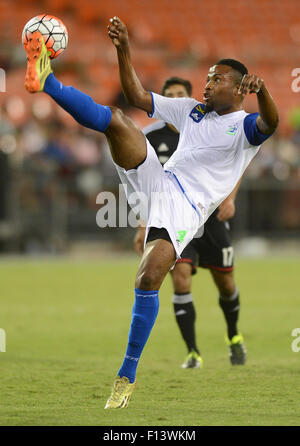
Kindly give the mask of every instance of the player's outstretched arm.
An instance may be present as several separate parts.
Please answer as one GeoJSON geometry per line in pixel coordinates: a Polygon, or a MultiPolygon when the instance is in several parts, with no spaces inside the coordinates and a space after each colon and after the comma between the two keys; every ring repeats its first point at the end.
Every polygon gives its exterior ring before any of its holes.
{"type": "Polygon", "coordinates": [[[144,89],[133,67],[131,60],[130,48],[127,27],[117,16],[110,19],[110,23],[108,26],[108,34],[117,50],[120,78],[121,83],[124,94],[127,100],[131,105],[144,110],[149,113],[152,113],[152,101],[151,94],[144,89]]]}
{"type": "Polygon", "coordinates": [[[240,94],[256,93],[259,107],[259,115],[257,118],[257,126],[262,133],[267,134],[272,134],[276,129],[278,125],[279,119],[277,108],[275,104],[273,99],[267,89],[265,85],[264,80],[255,75],[248,74],[243,77],[239,90],[240,94]]]}

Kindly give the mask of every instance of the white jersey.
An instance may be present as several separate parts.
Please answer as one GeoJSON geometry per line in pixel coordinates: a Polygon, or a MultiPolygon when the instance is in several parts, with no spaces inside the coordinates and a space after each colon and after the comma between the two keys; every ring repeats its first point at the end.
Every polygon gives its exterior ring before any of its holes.
{"type": "Polygon", "coordinates": [[[257,114],[248,114],[243,110],[219,116],[215,111],[205,113],[203,104],[191,98],[168,98],[151,92],[153,100],[153,113],[149,116],[173,124],[180,133],[179,143],[177,149],[164,166],[164,170],[172,172],[189,198],[200,210],[206,220],[220,204],[233,190],[251,161],[258,151],[261,143],[270,136],[261,133],[257,127],[256,122],[257,114]]]}

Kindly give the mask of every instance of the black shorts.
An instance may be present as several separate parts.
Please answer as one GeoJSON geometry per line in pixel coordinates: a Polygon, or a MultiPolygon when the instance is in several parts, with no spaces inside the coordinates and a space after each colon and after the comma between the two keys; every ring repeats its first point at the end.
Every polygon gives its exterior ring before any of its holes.
{"type": "Polygon", "coordinates": [[[234,253],[231,240],[229,223],[219,221],[216,216],[218,211],[216,210],[207,221],[204,228],[204,232],[202,237],[193,239],[181,254],[181,258],[177,262],[191,263],[192,269],[192,274],[196,273],[197,265],[204,268],[214,269],[219,271],[228,272],[232,271],[234,268],[234,253]]]}

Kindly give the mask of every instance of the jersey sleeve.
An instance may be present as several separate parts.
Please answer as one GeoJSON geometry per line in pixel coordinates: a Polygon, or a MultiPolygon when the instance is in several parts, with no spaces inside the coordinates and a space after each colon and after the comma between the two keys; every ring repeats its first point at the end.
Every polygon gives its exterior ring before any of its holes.
{"type": "Polygon", "coordinates": [[[260,131],[257,125],[256,120],[259,114],[260,113],[251,113],[246,116],[244,120],[244,131],[247,139],[250,145],[254,146],[258,146],[260,145],[271,136],[273,135],[271,134],[265,134],[260,131]]]}
{"type": "Polygon", "coordinates": [[[180,132],[183,124],[187,115],[193,107],[199,103],[196,100],[191,98],[170,98],[151,92],[152,100],[152,112],[148,117],[159,119],[171,124],[180,132]]]}

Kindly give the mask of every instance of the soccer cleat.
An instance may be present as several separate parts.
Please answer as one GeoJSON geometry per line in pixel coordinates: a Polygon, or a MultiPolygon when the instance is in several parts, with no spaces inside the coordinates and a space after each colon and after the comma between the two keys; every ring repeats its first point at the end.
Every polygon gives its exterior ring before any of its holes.
{"type": "Polygon", "coordinates": [[[25,80],[25,88],[31,93],[43,91],[45,82],[48,76],[52,71],[49,57],[49,53],[46,46],[43,38],[40,32],[36,31],[28,37],[28,42],[25,47],[24,46],[27,56],[27,68],[25,80]]]}
{"type": "Polygon", "coordinates": [[[193,349],[188,355],[185,361],[181,366],[181,367],[185,369],[188,368],[199,368],[203,367],[203,360],[199,354],[195,351],[193,349]]]}
{"type": "Polygon", "coordinates": [[[232,365],[244,365],[246,361],[246,349],[243,343],[243,335],[239,334],[234,336],[233,337],[230,341],[227,335],[225,338],[226,342],[229,347],[229,357],[232,365]]]}
{"type": "Polygon", "coordinates": [[[136,385],[136,380],[134,383],[130,383],[128,377],[119,377],[118,375],[114,382],[112,392],[108,399],[104,409],[110,409],[125,408],[127,407],[134,389],[135,389],[136,385]]]}

